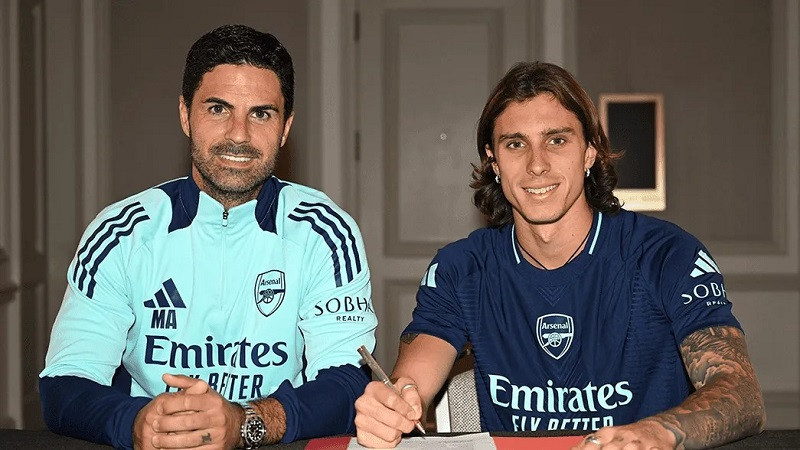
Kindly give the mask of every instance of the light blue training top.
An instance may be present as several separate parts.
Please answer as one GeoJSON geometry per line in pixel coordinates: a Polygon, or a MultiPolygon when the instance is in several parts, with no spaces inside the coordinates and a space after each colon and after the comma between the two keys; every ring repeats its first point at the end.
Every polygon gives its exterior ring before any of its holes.
{"type": "Polygon", "coordinates": [[[224,397],[237,403],[272,395],[287,379],[293,388],[315,379],[321,370],[346,365],[359,367],[358,346],[374,349],[377,320],[373,310],[366,255],[359,229],[351,217],[320,192],[272,177],[265,182],[257,199],[225,211],[222,205],[198,189],[191,177],[171,181],[109,206],[88,226],[68,271],[68,287],[53,330],[42,377],[76,376],[108,387],[120,365],[131,375],[130,396],[152,397],[170,390],[160,378],[167,372],[201,378],[224,397]]]}

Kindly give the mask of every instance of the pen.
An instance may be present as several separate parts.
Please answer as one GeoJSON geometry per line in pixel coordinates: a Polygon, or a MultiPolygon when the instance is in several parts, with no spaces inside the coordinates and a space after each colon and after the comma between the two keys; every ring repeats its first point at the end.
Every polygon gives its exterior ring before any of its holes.
{"type": "MultiPolygon", "coordinates": [[[[378,376],[381,381],[396,393],[402,397],[401,393],[391,381],[368,350],[362,345],[358,350],[358,352],[372,370],[378,376]]],[[[426,434],[424,429],[418,420],[414,423],[416,427],[421,433],[426,434]]]]}

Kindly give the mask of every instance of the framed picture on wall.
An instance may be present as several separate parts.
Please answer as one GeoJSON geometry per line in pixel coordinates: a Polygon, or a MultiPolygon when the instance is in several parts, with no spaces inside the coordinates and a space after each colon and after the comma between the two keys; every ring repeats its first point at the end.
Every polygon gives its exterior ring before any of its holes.
{"type": "Polygon", "coordinates": [[[609,138],[612,150],[624,154],[616,163],[618,183],[614,192],[627,210],[642,211],[661,211],[666,210],[664,120],[663,94],[654,93],[633,94],[629,93],[613,94],[601,94],[599,98],[599,110],[601,122],[609,138]]]}

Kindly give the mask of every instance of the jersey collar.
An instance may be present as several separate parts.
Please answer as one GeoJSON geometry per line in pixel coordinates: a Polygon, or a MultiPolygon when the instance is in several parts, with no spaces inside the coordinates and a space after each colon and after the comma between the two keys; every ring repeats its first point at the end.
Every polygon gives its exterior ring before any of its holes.
{"type": "MultiPolygon", "coordinates": [[[[228,223],[232,224],[240,222],[249,216],[254,218],[262,230],[275,233],[279,193],[282,188],[288,184],[271,175],[263,184],[256,200],[230,209],[228,216],[228,223]]],[[[158,186],[171,198],[173,212],[169,232],[184,228],[190,225],[197,216],[201,201],[201,192],[190,173],[190,176],[158,186]]],[[[209,217],[212,221],[221,223],[223,208],[221,204],[203,192],[203,217],[209,217]]]]}
{"type": "MultiPolygon", "coordinates": [[[[603,220],[603,215],[601,211],[596,211],[593,216],[593,225],[592,223],[593,230],[590,230],[590,239],[587,244],[578,256],[579,258],[585,251],[589,255],[594,255],[595,250],[603,220]]],[[[515,231],[515,224],[512,223],[510,234],[510,242],[515,263],[518,265],[522,263],[523,258],[519,252],[519,245],[515,231]]]]}

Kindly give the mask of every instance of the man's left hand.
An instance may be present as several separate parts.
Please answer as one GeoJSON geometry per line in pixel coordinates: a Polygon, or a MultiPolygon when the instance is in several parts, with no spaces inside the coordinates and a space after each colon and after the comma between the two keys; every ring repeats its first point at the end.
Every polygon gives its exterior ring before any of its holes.
{"type": "Polygon", "coordinates": [[[200,447],[210,449],[231,449],[236,447],[240,440],[240,429],[243,418],[243,413],[240,407],[228,401],[210,387],[205,381],[181,375],[165,374],[162,378],[167,385],[180,389],[180,392],[165,399],[160,407],[162,415],[152,424],[156,434],[152,439],[153,447],[171,449],[200,447]]]}
{"type": "Polygon", "coordinates": [[[571,450],[595,450],[599,449],[610,450],[624,449],[629,450],[664,450],[675,449],[676,439],[674,435],[655,420],[645,419],[628,425],[602,428],[590,434],[579,444],[571,450]]]}

